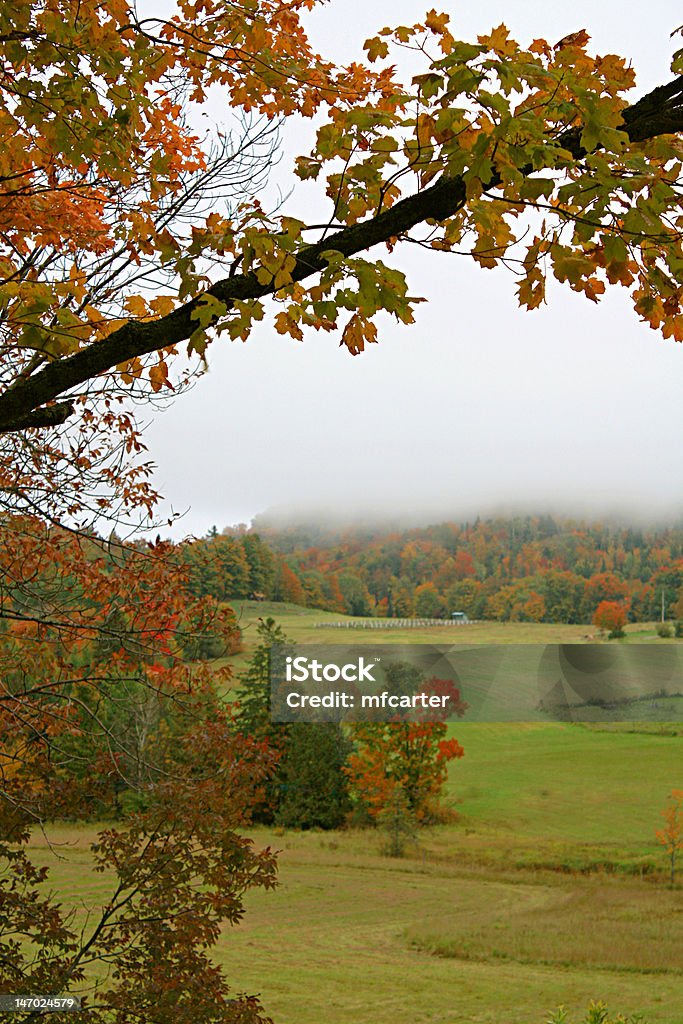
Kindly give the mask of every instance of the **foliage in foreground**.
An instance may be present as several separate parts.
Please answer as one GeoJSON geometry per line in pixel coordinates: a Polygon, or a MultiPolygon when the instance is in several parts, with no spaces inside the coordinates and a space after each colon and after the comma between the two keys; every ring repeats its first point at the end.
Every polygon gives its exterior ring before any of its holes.
{"type": "Polygon", "coordinates": [[[0,521],[0,565],[3,581],[0,627],[0,990],[16,993],[80,994],[92,1024],[127,1024],[137,1015],[160,1022],[253,1023],[264,1019],[257,1000],[232,989],[209,955],[223,926],[240,920],[246,890],[275,885],[275,858],[269,848],[258,852],[244,833],[273,769],[273,757],[264,742],[237,736],[230,711],[217,697],[218,676],[208,664],[186,662],[188,639],[203,637],[234,644],[238,635],[231,612],[189,594],[172,545],[160,543],[129,545],[47,525],[34,517],[14,515],[0,521]],[[31,831],[54,819],[100,819],[114,819],[92,846],[95,870],[103,873],[105,896],[82,912],[64,910],[45,870],[34,867],[27,851],[31,831]]]}
{"type": "Polygon", "coordinates": [[[262,299],[273,298],[275,330],[301,340],[308,329],[337,333],[353,355],[378,339],[376,319],[383,311],[410,325],[418,302],[401,271],[366,253],[381,242],[391,251],[408,239],[436,252],[464,252],[482,269],[514,265],[519,304],[530,311],[545,303],[547,280],[553,278],[595,303],[609,286],[625,289],[639,318],[668,338],[683,340],[680,202],[683,50],[673,54],[670,81],[633,103],[635,71],[622,57],[590,53],[588,31],[574,32],[553,45],[538,38],[526,46],[513,39],[504,23],[468,42],[452,35],[449,16],[432,10],[421,23],[384,30],[363,44],[364,57],[341,69],[314,53],[299,18],[319,0],[186,0],[172,13],[141,19],[128,0],[87,5],[76,0],[29,1],[0,15],[0,55],[5,71],[0,99],[0,175],[3,197],[0,256],[3,333],[0,349],[0,429],[17,437],[5,454],[8,467],[26,458],[25,430],[35,427],[58,427],[77,414],[86,433],[71,445],[66,434],[38,446],[32,472],[45,481],[103,451],[86,437],[118,430],[130,441],[132,427],[94,416],[103,386],[109,399],[119,387],[147,397],[171,391],[184,373],[172,367],[179,346],[201,361],[215,332],[245,341],[266,312],[262,299]],[[330,202],[322,223],[309,224],[287,211],[268,214],[257,197],[272,156],[274,123],[299,116],[321,118],[314,147],[296,160],[297,176],[318,186],[330,202]],[[225,107],[243,115],[242,134],[230,139],[216,128],[200,139],[189,127],[211,88],[222,88],[225,107]],[[422,67],[408,83],[397,79],[397,59],[406,48],[422,55],[422,67]],[[222,193],[233,201],[220,207],[214,199],[222,193]]]}
{"type": "MultiPolygon", "coordinates": [[[[275,886],[275,858],[270,848],[259,851],[240,832],[249,821],[249,809],[271,767],[267,752],[257,743],[237,742],[228,714],[215,708],[207,715],[196,714],[194,724],[178,742],[155,782],[146,787],[146,807],[101,832],[92,847],[95,870],[105,874],[111,891],[104,905],[90,908],[84,920],[65,910],[48,887],[48,871],[34,868],[25,848],[30,836],[30,823],[21,812],[21,800],[37,796],[26,792],[17,776],[5,790],[7,799],[14,800],[14,816],[4,804],[0,853],[6,865],[0,877],[0,987],[3,991],[81,994],[87,1011],[82,1018],[93,1024],[127,1024],[135,1018],[181,1024],[253,1023],[265,1021],[256,998],[234,992],[208,955],[225,924],[234,924],[242,918],[244,893],[251,888],[275,886]]],[[[19,1013],[17,1020],[32,1019],[19,1013]]]]}

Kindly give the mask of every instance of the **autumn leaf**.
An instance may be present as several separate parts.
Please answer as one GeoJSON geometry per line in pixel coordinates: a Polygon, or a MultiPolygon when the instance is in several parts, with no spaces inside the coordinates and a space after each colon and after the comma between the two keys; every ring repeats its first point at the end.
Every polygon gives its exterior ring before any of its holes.
{"type": "Polygon", "coordinates": [[[449,24],[450,16],[446,13],[438,13],[434,8],[426,14],[425,24],[428,29],[436,34],[443,34],[449,24]]]}
{"type": "Polygon", "coordinates": [[[591,38],[585,29],[582,29],[566,35],[554,45],[554,50],[560,50],[569,47],[577,47],[582,48],[586,46],[591,38]]]}
{"type": "Polygon", "coordinates": [[[372,321],[358,314],[354,314],[349,321],[343,331],[340,345],[345,345],[352,355],[357,355],[363,351],[366,343],[375,343],[377,340],[377,327],[372,321]]]}
{"type": "Polygon", "coordinates": [[[367,51],[368,59],[371,63],[387,56],[389,51],[388,45],[386,41],[376,36],[365,41],[363,48],[367,51]]]}
{"type": "Polygon", "coordinates": [[[164,386],[172,390],[173,386],[168,377],[168,366],[162,358],[158,363],[152,365],[149,370],[149,376],[153,391],[158,393],[164,386]]]}
{"type": "Polygon", "coordinates": [[[518,47],[514,40],[510,39],[509,35],[509,31],[506,25],[502,23],[497,27],[493,29],[490,34],[477,36],[479,42],[499,55],[505,57],[510,56],[517,52],[518,47]]]}
{"type": "Polygon", "coordinates": [[[138,295],[133,295],[126,298],[124,305],[125,309],[134,317],[142,319],[146,318],[149,314],[149,308],[147,303],[144,298],[138,295]]]}

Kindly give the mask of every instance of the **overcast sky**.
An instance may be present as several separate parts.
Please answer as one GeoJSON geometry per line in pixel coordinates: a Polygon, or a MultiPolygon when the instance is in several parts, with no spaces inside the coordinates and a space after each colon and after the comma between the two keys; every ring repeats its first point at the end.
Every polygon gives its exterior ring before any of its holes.
{"type": "MultiPolygon", "coordinates": [[[[551,288],[549,305],[530,314],[516,308],[513,277],[506,271],[484,271],[464,258],[402,246],[390,259],[381,249],[376,254],[407,272],[412,292],[427,298],[410,328],[385,319],[380,322],[380,343],[354,358],[338,346],[338,337],[312,333],[301,343],[277,335],[267,320],[246,343],[215,342],[209,350],[210,372],[152,423],[147,435],[151,458],[157,463],[156,483],[166,498],[162,512],[189,510],[175,531],[176,536],[247,521],[266,509],[401,516],[441,519],[508,509],[680,516],[683,512],[683,349],[637,321],[625,292],[608,293],[598,307],[559,285],[551,288]]],[[[666,80],[674,41],[668,37],[681,21],[680,4],[660,1],[628,11],[616,0],[552,4],[535,0],[478,3],[332,0],[308,18],[311,37],[318,50],[341,63],[362,57],[362,42],[384,25],[416,22],[430,5],[450,11],[454,35],[472,39],[503,21],[522,45],[541,35],[553,43],[569,32],[587,27],[597,53],[615,52],[631,58],[638,75],[637,95],[666,80]]],[[[285,193],[294,185],[291,157],[310,148],[310,130],[295,125],[287,136],[283,158],[272,179],[285,193]]],[[[311,187],[296,189],[287,211],[308,220],[324,211],[311,187]]]]}

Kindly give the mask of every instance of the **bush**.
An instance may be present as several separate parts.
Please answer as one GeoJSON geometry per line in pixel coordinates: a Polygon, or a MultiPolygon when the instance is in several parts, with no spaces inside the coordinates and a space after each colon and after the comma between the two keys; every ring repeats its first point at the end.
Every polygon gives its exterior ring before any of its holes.
{"type": "Polygon", "coordinates": [[[657,635],[661,638],[671,638],[673,635],[673,631],[670,623],[666,622],[660,622],[656,628],[657,635]]]}
{"type": "Polygon", "coordinates": [[[560,1007],[546,1024],[647,1024],[644,1018],[640,1013],[626,1017],[620,1014],[610,1016],[607,1006],[601,1002],[592,1002],[589,1006],[585,1016],[581,1021],[570,1019],[566,1010],[560,1007]]]}

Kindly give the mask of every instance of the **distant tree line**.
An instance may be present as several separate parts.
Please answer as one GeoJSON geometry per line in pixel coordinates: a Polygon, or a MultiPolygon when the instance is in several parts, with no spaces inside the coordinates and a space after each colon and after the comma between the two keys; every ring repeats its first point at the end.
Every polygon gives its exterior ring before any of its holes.
{"type": "Polygon", "coordinates": [[[342,530],[302,527],[215,531],[183,548],[183,557],[190,572],[190,587],[196,596],[209,595],[219,600],[256,599],[283,601],[359,616],[440,618],[459,610],[471,618],[507,621],[590,623],[603,602],[619,604],[629,622],[660,619],[663,605],[666,618],[683,618],[683,527],[652,528],[626,527],[600,522],[588,523],[545,516],[479,520],[465,524],[448,523],[402,531],[360,528],[342,530]]]}

